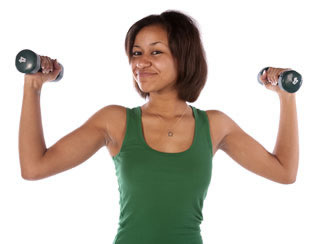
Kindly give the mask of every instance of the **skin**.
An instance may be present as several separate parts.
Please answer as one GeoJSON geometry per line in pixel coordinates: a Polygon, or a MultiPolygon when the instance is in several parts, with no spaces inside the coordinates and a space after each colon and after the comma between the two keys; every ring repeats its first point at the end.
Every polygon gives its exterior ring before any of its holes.
{"type": "MultiPolygon", "coordinates": [[[[46,57],[41,57],[43,69],[42,73],[25,75],[24,92],[19,135],[19,149],[22,177],[29,180],[36,180],[53,175],[74,167],[85,161],[95,153],[100,147],[109,145],[115,140],[110,135],[114,132],[122,129],[112,129],[125,115],[124,110],[115,106],[107,106],[98,111],[83,125],[61,139],[49,148],[46,147],[42,129],[39,101],[40,93],[43,83],[55,79],[60,71],[57,61],[46,57]]],[[[288,69],[276,68],[269,68],[269,70],[261,76],[261,80],[267,89],[277,94],[280,100],[280,117],[278,134],[273,152],[269,152],[258,142],[239,127],[236,122],[224,113],[217,110],[205,110],[210,122],[210,128],[213,147],[213,156],[220,148],[243,167],[256,174],[276,182],[284,184],[290,184],[295,182],[298,168],[299,152],[297,115],[295,94],[288,93],[280,89],[276,84],[280,73],[288,69]]],[[[133,49],[133,56],[130,63],[133,76],[142,91],[150,93],[149,101],[141,107],[144,114],[158,115],[171,125],[185,112],[185,117],[192,116],[185,101],[179,100],[174,86],[177,76],[176,63],[169,49],[166,30],[156,25],[143,28],[136,37],[133,49]]]]}

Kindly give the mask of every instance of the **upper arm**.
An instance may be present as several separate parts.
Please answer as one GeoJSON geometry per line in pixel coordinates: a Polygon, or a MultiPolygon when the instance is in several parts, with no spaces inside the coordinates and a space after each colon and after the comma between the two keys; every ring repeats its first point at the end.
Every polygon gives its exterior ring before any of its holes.
{"type": "Polygon", "coordinates": [[[81,126],[62,138],[49,148],[47,150],[39,162],[37,162],[34,169],[30,169],[29,178],[32,180],[38,180],[61,172],[72,168],[80,164],[85,161],[98,151],[101,147],[105,146],[109,143],[110,137],[107,128],[110,120],[112,107],[116,105],[110,105],[101,109],[94,114],[81,126]]]}
{"type": "Polygon", "coordinates": [[[233,159],[246,169],[261,176],[276,182],[286,184],[289,182],[289,178],[284,168],[277,158],[273,154],[268,151],[259,143],[253,138],[246,133],[230,118],[225,114],[221,113],[220,119],[224,132],[221,142],[219,144],[219,148],[225,152],[233,159]]]}

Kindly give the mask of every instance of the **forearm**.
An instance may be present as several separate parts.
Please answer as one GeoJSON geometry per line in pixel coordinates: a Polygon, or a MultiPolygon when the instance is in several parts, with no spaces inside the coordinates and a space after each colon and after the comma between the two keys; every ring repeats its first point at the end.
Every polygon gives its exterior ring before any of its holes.
{"type": "Polygon", "coordinates": [[[40,103],[40,96],[41,86],[39,86],[35,83],[29,80],[24,80],[24,91],[22,107],[20,122],[19,133],[19,153],[21,169],[22,176],[26,177],[31,174],[33,169],[35,165],[46,151],[46,147],[44,138],[41,118],[40,103]]]}
{"type": "Polygon", "coordinates": [[[295,180],[297,175],[299,156],[299,145],[298,126],[296,106],[296,101],[295,94],[279,94],[280,102],[280,115],[279,128],[275,147],[273,153],[277,158],[284,168],[288,174],[291,180],[295,180]]]}

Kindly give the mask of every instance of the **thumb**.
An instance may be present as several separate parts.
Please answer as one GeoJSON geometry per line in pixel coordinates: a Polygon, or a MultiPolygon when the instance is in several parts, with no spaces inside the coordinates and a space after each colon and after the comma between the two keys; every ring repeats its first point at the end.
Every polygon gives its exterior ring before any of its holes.
{"type": "Polygon", "coordinates": [[[56,58],[53,62],[54,70],[53,68],[52,76],[56,78],[61,71],[62,67],[58,62],[56,58]]]}

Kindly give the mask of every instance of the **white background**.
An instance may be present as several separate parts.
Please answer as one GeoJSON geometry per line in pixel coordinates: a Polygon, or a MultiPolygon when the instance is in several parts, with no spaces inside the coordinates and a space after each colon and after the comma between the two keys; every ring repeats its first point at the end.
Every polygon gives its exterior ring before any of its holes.
{"type": "Polygon", "coordinates": [[[23,93],[23,75],[16,70],[14,63],[16,54],[25,48],[56,59],[65,66],[64,78],[58,83],[45,83],[41,95],[41,106],[45,140],[48,147],[81,125],[100,108],[110,104],[117,104],[131,108],[146,103],[133,88],[131,72],[124,51],[125,34],[133,23],[150,14],[158,14],[169,9],[182,11],[197,20],[206,52],[209,68],[208,80],[198,100],[191,105],[201,109],[217,109],[226,113],[245,130],[272,153],[276,141],[279,119],[279,101],[277,95],[257,83],[257,74],[262,68],[268,66],[294,69],[303,75],[304,82],[297,94],[300,144],[300,159],[297,180],[294,184],[286,185],[276,183],[249,172],[221,151],[216,152],[213,162],[213,173],[203,211],[204,219],[201,225],[201,234],[205,244],[249,243],[263,244],[296,243],[316,243],[315,229],[316,223],[315,176],[316,172],[314,140],[315,134],[315,42],[316,7],[311,0],[266,0],[262,1],[246,0],[207,1],[162,1],[60,1],[12,0],[0,2],[0,24],[1,28],[0,63],[1,78],[0,101],[1,117],[0,136],[0,243],[8,244],[103,243],[112,243],[117,231],[119,215],[119,193],[114,164],[105,146],[84,163],[72,169],[38,181],[27,181],[21,178],[18,151],[18,132],[23,93]]]}

